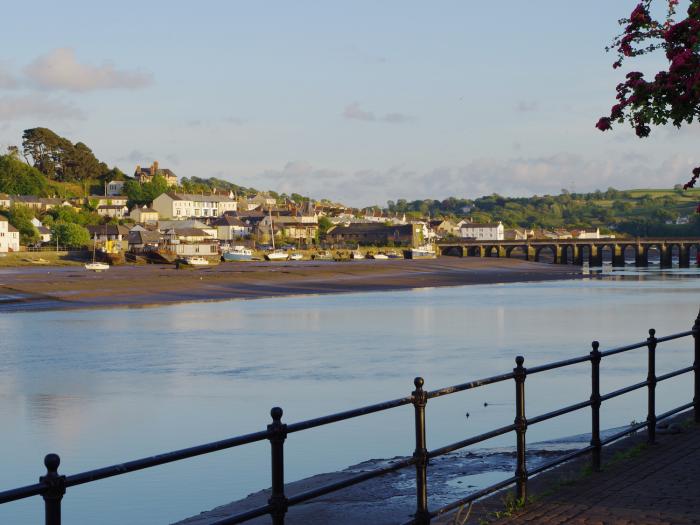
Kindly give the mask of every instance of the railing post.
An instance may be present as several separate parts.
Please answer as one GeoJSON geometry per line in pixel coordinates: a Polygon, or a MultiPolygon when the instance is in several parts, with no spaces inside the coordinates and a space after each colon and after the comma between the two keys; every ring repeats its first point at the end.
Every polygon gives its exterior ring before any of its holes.
{"type": "Polygon", "coordinates": [[[694,396],[693,400],[694,410],[694,418],[696,423],[700,423],[700,313],[699,313],[693,326],[694,348],[694,361],[693,365],[694,369],[694,396]]]}
{"type": "Polygon", "coordinates": [[[45,525],[61,525],[61,501],[66,490],[65,483],[65,476],[58,474],[58,468],[60,464],[60,457],[56,454],[47,454],[44,459],[44,464],[47,470],[46,476],[40,476],[40,482],[48,486],[42,495],[45,502],[45,525]]]}
{"type": "Polygon", "coordinates": [[[273,407],[270,412],[273,422],[267,426],[268,432],[270,433],[269,440],[271,444],[271,496],[268,501],[269,504],[272,508],[270,512],[273,525],[284,525],[285,516],[288,506],[288,501],[284,493],[284,444],[287,434],[287,425],[280,422],[284,411],[278,407],[273,407]]]}
{"type": "Polygon", "coordinates": [[[416,460],[416,506],[415,521],[416,525],[428,525],[430,522],[430,515],[428,510],[427,491],[427,477],[428,455],[426,443],[425,409],[427,402],[427,394],[423,389],[424,379],[417,376],[414,380],[415,389],[412,393],[412,402],[414,406],[415,418],[415,429],[416,447],[413,456],[416,460]]]}
{"type": "Polygon", "coordinates": [[[600,436],[600,408],[601,404],[600,389],[600,370],[601,354],[599,350],[599,341],[592,341],[592,351],[590,352],[591,364],[591,411],[592,422],[591,429],[591,439],[590,444],[593,448],[592,453],[592,470],[597,473],[601,468],[601,448],[602,448],[600,436]]]}
{"type": "Polygon", "coordinates": [[[525,382],[527,369],[523,367],[524,359],[522,356],[516,356],[516,367],[513,369],[516,388],[516,416],[514,422],[516,434],[516,466],[515,475],[517,479],[517,497],[520,502],[525,502],[527,495],[527,485],[528,475],[526,465],[526,439],[527,421],[525,415],[525,382]]]}
{"type": "Polygon", "coordinates": [[[657,383],[656,372],[656,364],[655,360],[657,341],[655,337],[655,329],[650,329],[647,340],[648,352],[648,373],[647,377],[648,389],[648,403],[647,426],[647,439],[649,444],[655,444],[656,423],[655,404],[655,391],[657,383]]]}

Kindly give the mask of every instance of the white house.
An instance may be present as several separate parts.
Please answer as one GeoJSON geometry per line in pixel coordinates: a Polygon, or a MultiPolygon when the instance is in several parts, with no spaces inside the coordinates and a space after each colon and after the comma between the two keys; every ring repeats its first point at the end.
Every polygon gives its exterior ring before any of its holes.
{"type": "Polygon", "coordinates": [[[477,240],[504,240],[504,229],[503,225],[500,221],[497,223],[464,223],[461,225],[460,232],[462,238],[469,238],[477,240]]]}
{"type": "Polygon", "coordinates": [[[154,199],[151,207],[158,212],[160,217],[164,219],[211,218],[216,218],[222,216],[226,211],[237,211],[237,202],[230,193],[228,196],[216,195],[208,195],[186,194],[170,192],[162,194],[154,199]]]}
{"type": "Polygon", "coordinates": [[[114,181],[109,181],[106,185],[106,195],[111,196],[118,196],[123,194],[124,189],[125,181],[116,181],[112,180],[114,181]]]}
{"type": "Polygon", "coordinates": [[[601,239],[599,228],[595,227],[597,228],[592,228],[580,230],[577,237],[579,239],[601,239]]]}
{"type": "Polygon", "coordinates": [[[186,228],[203,230],[207,235],[215,239],[217,235],[217,228],[214,226],[209,226],[198,220],[192,220],[183,220],[179,221],[175,220],[159,220],[157,225],[159,231],[163,232],[176,229],[177,230],[186,229],[186,228]]]}
{"type": "Polygon", "coordinates": [[[19,233],[17,229],[10,225],[6,218],[0,216],[0,253],[4,253],[14,251],[19,251],[19,233]]]}
{"type": "Polygon", "coordinates": [[[129,211],[127,206],[123,205],[101,205],[97,207],[97,211],[98,215],[105,217],[116,218],[123,218],[127,216],[129,211]]]}
{"type": "Polygon", "coordinates": [[[0,208],[10,208],[11,204],[11,199],[9,195],[0,193],[0,208]]]}
{"type": "Polygon", "coordinates": [[[225,214],[211,224],[217,228],[217,239],[222,240],[230,240],[240,238],[251,234],[253,227],[245,223],[240,219],[229,214],[225,214]]]}

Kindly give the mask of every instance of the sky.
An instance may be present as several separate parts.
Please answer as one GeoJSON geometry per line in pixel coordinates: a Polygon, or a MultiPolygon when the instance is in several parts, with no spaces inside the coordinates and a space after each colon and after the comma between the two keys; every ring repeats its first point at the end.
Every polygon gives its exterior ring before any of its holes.
{"type": "MultiPolygon", "coordinates": [[[[631,129],[620,126],[603,134],[593,127],[614,102],[614,88],[632,64],[613,71],[614,56],[603,49],[620,30],[616,20],[630,13],[637,1],[503,0],[499,2],[454,1],[422,2],[405,0],[334,2],[141,1],[99,2],[36,0],[30,10],[18,4],[4,9],[7,21],[0,33],[0,147],[21,143],[22,130],[43,125],[72,140],[86,142],[98,158],[131,174],[137,164],[150,165],[154,159],[181,177],[218,177],[246,186],[337,200],[352,206],[385,205],[388,200],[458,197],[473,198],[493,193],[514,196],[614,188],[667,187],[687,181],[691,168],[700,163],[696,154],[699,128],[657,128],[648,139],[637,139],[631,129]]],[[[663,63],[651,56],[632,68],[653,73],[663,63]]]]}

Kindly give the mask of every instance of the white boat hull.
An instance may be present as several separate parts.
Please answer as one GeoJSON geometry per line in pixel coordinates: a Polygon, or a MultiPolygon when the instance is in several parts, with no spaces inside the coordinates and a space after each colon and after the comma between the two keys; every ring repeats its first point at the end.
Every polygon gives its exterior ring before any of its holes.
{"type": "Polygon", "coordinates": [[[108,264],[100,262],[92,262],[94,263],[89,263],[85,264],[85,269],[89,271],[99,272],[108,270],[110,267],[108,264]]]}

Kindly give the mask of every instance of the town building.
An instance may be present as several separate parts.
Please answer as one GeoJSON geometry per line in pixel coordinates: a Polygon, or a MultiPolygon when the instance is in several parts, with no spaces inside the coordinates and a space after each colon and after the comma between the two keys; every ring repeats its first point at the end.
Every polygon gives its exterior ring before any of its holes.
{"type": "Polygon", "coordinates": [[[215,226],[211,226],[206,224],[201,221],[194,219],[188,220],[159,220],[156,227],[162,232],[181,229],[194,229],[203,230],[209,237],[216,238],[217,234],[217,230],[215,226]]]}
{"type": "Polygon", "coordinates": [[[9,209],[11,205],[11,200],[10,196],[6,194],[0,193],[0,208],[9,209]]]}
{"type": "Polygon", "coordinates": [[[43,243],[49,243],[51,240],[51,230],[48,228],[42,225],[41,225],[37,227],[37,230],[39,234],[40,242],[43,243]]]}
{"type": "Polygon", "coordinates": [[[271,216],[263,216],[257,225],[259,238],[264,242],[270,242],[270,232],[274,231],[275,237],[283,237],[288,240],[300,244],[310,244],[315,242],[318,232],[318,219],[314,216],[278,215],[271,216]]]}
{"type": "Polygon", "coordinates": [[[581,230],[578,230],[576,237],[579,239],[600,239],[601,237],[599,228],[589,228],[581,230]]]}
{"type": "Polygon", "coordinates": [[[127,216],[129,212],[128,207],[124,205],[99,205],[96,210],[98,214],[103,217],[116,218],[121,219],[127,216]]]}
{"type": "Polygon", "coordinates": [[[159,213],[155,210],[144,205],[143,207],[136,206],[130,213],[129,217],[137,223],[147,224],[148,223],[157,223],[159,219],[159,213]]]}
{"type": "Polygon", "coordinates": [[[253,232],[253,227],[231,214],[227,213],[212,222],[211,226],[216,227],[217,231],[216,237],[220,240],[229,240],[238,239],[249,235],[253,232]]]}
{"type": "Polygon", "coordinates": [[[73,204],[67,200],[58,198],[44,198],[33,196],[23,195],[25,196],[11,196],[11,204],[25,206],[31,209],[39,211],[47,211],[55,207],[66,206],[73,207],[73,204]]]}
{"type": "Polygon", "coordinates": [[[422,227],[418,224],[396,225],[389,225],[373,223],[350,223],[352,224],[334,226],[328,230],[325,236],[325,242],[329,244],[350,246],[355,245],[374,245],[379,246],[394,245],[417,246],[423,243],[422,227]]]}
{"type": "Polygon", "coordinates": [[[464,223],[461,225],[460,232],[461,237],[476,240],[504,240],[504,229],[503,225],[500,221],[497,223],[464,223]]]}
{"type": "Polygon", "coordinates": [[[128,201],[128,197],[124,195],[103,196],[97,195],[91,195],[84,200],[85,204],[94,205],[95,207],[104,206],[126,206],[128,201]]]}
{"type": "Polygon", "coordinates": [[[152,182],[154,177],[157,175],[163,177],[169,187],[176,186],[177,184],[177,177],[170,169],[164,168],[160,168],[158,161],[154,161],[151,167],[143,167],[137,165],[134,173],[134,177],[138,182],[142,183],[152,182]]]}
{"type": "Polygon", "coordinates": [[[114,180],[107,183],[105,188],[105,192],[107,196],[118,196],[123,194],[124,192],[125,181],[118,181],[114,180]]]}
{"type": "Polygon", "coordinates": [[[237,201],[233,198],[232,194],[226,195],[203,195],[168,192],[162,194],[154,199],[151,208],[157,211],[162,219],[211,218],[218,218],[228,211],[237,211],[237,201]]]}
{"type": "Polygon", "coordinates": [[[19,251],[20,247],[19,240],[19,232],[15,227],[10,224],[6,218],[0,216],[0,253],[14,252],[19,251]]]}

